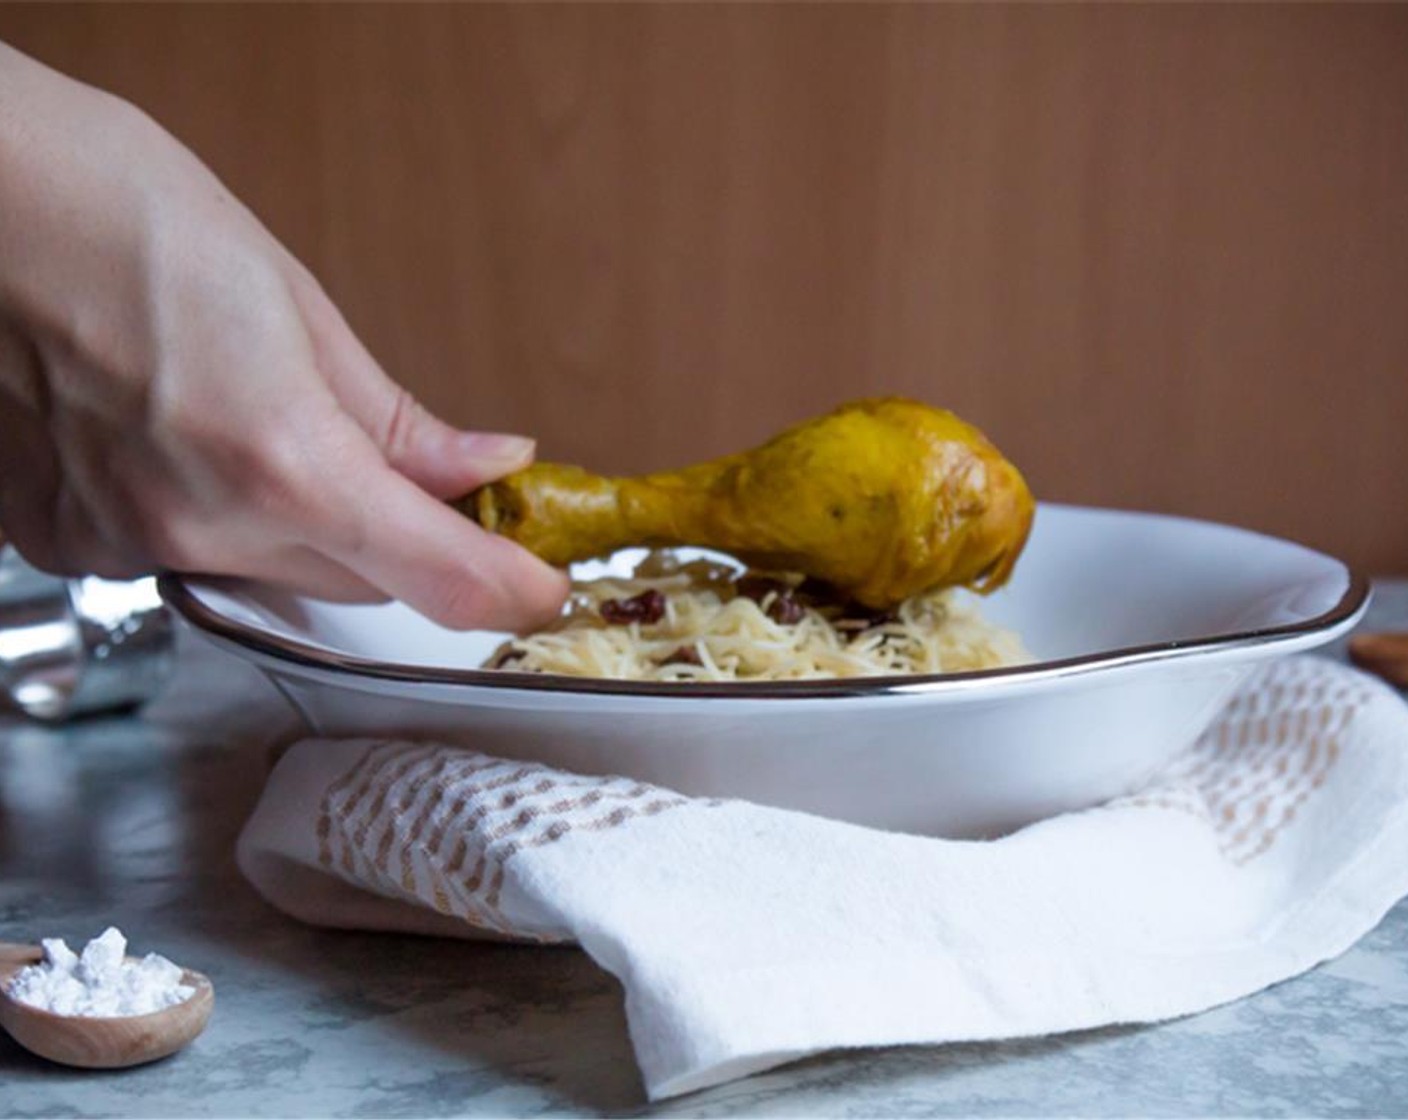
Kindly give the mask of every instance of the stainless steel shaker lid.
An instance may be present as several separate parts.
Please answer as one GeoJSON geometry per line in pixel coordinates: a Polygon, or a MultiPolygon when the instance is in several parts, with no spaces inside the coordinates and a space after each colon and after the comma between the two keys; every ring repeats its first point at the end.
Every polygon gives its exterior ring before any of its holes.
{"type": "Polygon", "coordinates": [[[56,722],[82,714],[132,707],[152,697],[162,686],[172,666],[173,620],[161,600],[153,578],[119,581],[88,577],[68,579],[41,572],[26,563],[11,546],[0,548],[0,691],[16,706],[36,719],[56,722]]]}

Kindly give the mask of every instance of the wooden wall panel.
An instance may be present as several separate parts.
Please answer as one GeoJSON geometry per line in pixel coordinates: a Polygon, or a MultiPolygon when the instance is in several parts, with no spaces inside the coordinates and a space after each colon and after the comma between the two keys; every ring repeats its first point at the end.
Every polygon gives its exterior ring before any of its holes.
{"type": "Polygon", "coordinates": [[[1332,550],[1373,571],[1408,571],[1408,7],[1328,6],[106,6],[0,6],[0,37],[66,71],[138,101],[199,153],[319,275],[387,370],[455,421],[533,431],[546,454],[612,470],[645,469],[732,449],[836,401],[868,392],[906,392],[948,405],[986,427],[1048,498],[1179,511],[1244,523],[1332,550]]]}

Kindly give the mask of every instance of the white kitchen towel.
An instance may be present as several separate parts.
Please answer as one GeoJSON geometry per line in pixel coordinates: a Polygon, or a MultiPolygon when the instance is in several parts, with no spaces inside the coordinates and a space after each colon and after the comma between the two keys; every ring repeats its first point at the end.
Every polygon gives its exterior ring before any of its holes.
{"type": "Polygon", "coordinates": [[[466,935],[481,931],[548,942],[575,941],[624,985],[630,1034],[649,1095],[659,1100],[832,1048],[1028,1036],[1184,1015],[1247,995],[1343,952],[1408,891],[1408,709],[1396,692],[1326,659],[1293,658],[1262,670],[1193,746],[1144,789],[1095,809],[1058,816],[995,841],[949,841],[893,834],[740,802],[693,799],[628,780],[578,776],[434,743],[304,740],[281,759],[239,843],[240,866],[273,905],[315,924],[466,935]]]}

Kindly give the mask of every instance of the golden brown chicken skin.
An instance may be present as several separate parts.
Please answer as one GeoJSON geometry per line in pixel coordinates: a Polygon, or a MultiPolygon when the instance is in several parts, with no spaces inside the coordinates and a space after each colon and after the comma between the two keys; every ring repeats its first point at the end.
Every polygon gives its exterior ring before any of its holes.
{"type": "Polygon", "coordinates": [[[824,581],[868,608],[888,609],[921,590],[960,585],[986,592],[1006,582],[1027,539],[1036,506],[1024,479],[979,430],[947,411],[898,397],[856,401],[788,429],[757,448],[690,467],[631,478],[605,478],[573,466],[541,463],[476,490],[455,504],[486,528],[516,541],[549,563],[562,566],[629,546],[695,546],[722,550],[759,569],[799,572],[824,581]]]}

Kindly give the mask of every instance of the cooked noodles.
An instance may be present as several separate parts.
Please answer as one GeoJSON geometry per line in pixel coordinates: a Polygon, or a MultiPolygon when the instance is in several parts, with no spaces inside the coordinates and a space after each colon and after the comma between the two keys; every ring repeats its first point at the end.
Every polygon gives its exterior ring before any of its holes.
{"type": "Polygon", "coordinates": [[[879,614],[847,602],[797,576],[747,573],[707,560],[680,562],[672,553],[657,550],[646,557],[630,578],[604,578],[575,584],[565,614],[548,629],[505,643],[488,662],[491,668],[586,677],[664,681],[764,681],[943,673],[998,667],[1031,660],[1017,635],[990,623],[959,592],[944,590],[913,596],[891,613],[879,614]]]}

